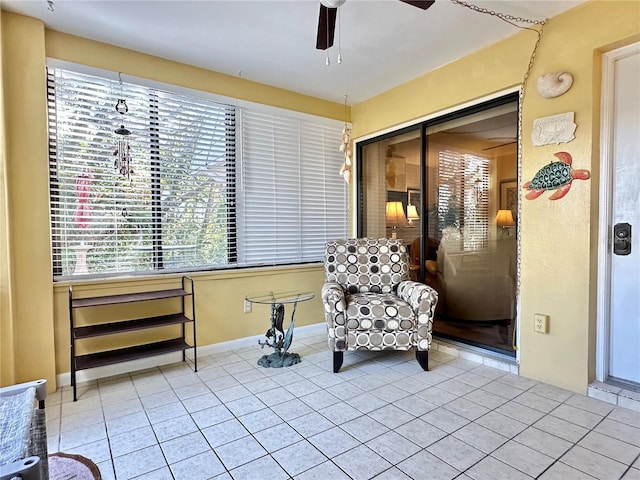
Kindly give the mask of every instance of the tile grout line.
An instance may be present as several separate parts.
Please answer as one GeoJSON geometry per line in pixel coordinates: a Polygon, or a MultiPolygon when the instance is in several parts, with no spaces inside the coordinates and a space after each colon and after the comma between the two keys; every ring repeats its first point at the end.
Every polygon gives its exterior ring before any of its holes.
{"type": "Polygon", "coordinates": [[[640,458],[640,452],[631,463],[627,467],[627,468],[622,474],[620,478],[621,479],[623,479],[628,472],[633,468],[634,468],[633,466],[640,458]]]}
{"type": "MultiPolygon", "coordinates": [[[[476,463],[468,467],[457,476],[461,476],[468,470],[479,463],[487,457],[490,456],[495,460],[517,470],[523,471],[516,467],[513,467],[492,456],[494,452],[512,440],[517,443],[531,449],[514,438],[521,432],[533,427],[534,428],[535,423],[547,417],[558,420],[558,418],[551,414],[561,406],[565,405],[590,414],[596,415],[601,418],[595,425],[587,429],[587,432],[575,441],[571,441],[572,445],[561,455],[557,458],[542,472],[539,475],[543,474],[550,468],[557,463],[583,439],[597,428],[604,420],[609,418],[614,409],[613,407],[608,413],[604,415],[567,403],[575,394],[570,395],[569,397],[561,401],[555,400],[544,395],[541,395],[535,392],[531,392],[532,389],[539,385],[545,385],[537,382],[525,389],[522,389],[506,382],[500,382],[500,380],[510,373],[498,370],[504,374],[499,377],[493,378],[478,374],[474,374],[480,376],[489,381],[479,386],[474,385],[458,379],[459,376],[469,373],[473,373],[473,370],[483,366],[482,364],[477,364],[479,365],[469,368],[463,368],[450,365],[451,367],[459,369],[461,371],[452,376],[443,375],[447,378],[437,383],[433,384],[425,384],[424,388],[414,393],[408,393],[401,398],[406,398],[424,391],[435,388],[444,392],[450,392],[439,386],[440,384],[450,380],[454,380],[472,388],[472,390],[462,394],[454,393],[455,398],[452,401],[463,399],[473,404],[487,409],[487,411],[476,418],[471,420],[464,415],[461,415],[455,411],[447,409],[448,402],[433,405],[436,407],[428,411],[432,411],[439,408],[443,408],[454,415],[465,419],[468,422],[463,426],[458,428],[450,432],[444,430],[445,436],[435,441],[430,443],[424,447],[417,446],[421,448],[416,454],[412,455],[401,461],[394,463],[388,462],[391,466],[379,473],[386,472],[394,468],[398,468],[399,464],[412,457],[420,452],[425,451],[439,459],[438,455],[432,453],[427,450],[428,448],[441,440],[452,435],[457,431],[470,424],[475,423],[481,418],[491,413],[502,415],[510,419],[524,424],[525,428],[515,435],[511,436],[504,436],[508,439],[490,453],[486,454],[483,451],[484,456],[476,463]],[[497,394],[483,389],[485,386],[494,382],[498,382],[506,386],[514,388],[522,391],[512,398],[508,398],[498,395],[504,402],[499,405],[490,407],[472,398],[465,398],[469,395],[475,392],[480,391],[490,394],[495,395],[497,394]],[[502,406],[511,402],[514,402],[523,406],[523,407],[530,408],[544,415],[533,423],[523,422],[523,421],[508,414],[496,411],[502,406]],[[557,401],[559,405],[557,405],[547,412],[539,410],[519,402],[517,399],[521,397],[524,393],[529,393],[538,395],[549,400],[557,401]]],[[[250,394],[244,397],[240,397],[225,403],[223,402],[205,381],[205,380],[198,376],[198,380],[193,384],[200,384],[205,386],[210,394],[232,414],[232,419],[236,420],[248,432],[248,436],[254,439],[266,452],[266,454],[244,463],[233,468],[238,468],[265,457],[270,457],[286,472],[285,467],[273,457],[273,453],[289,447],[287,446],[283,447],[270,453],[260,442],[255,435],[265,429],[258,430],[254,432],[248,430],[248,429],[239,418],[245,415],[238,415],[225,405],[230,402],[244,398],[255,397],[263,407],[253,412],[246,413],[246,415],[263,410],[268,410],[282,420],[282,424],[288,424],[293,418],[286,421],[281,417],[267,404],[261,398],[256,396],[261,392],[255,393],[249,389],[250,394]]],[[[379,362],[374,359],[368,359],[364,357],[360,360],[355,362],[354,365],[362,364],[362,362],[375,363],[382,372],[387,373],[392,373],[401,377],[398,380],[409,377],[414,374],[410,373],[406,373],[399,369],[394,368],[402,365],[411,363],[410,359],[400,361],[391,363],[379,362]]],[[[303,471],[299,472],[296,476],[300,475],[328,461],[346,475],[349,476],[347,472],[334,462],[333,458],[329,458],[327,454],[326,454],[312,443],[309,439],[326,431],[329,429],[325,429],[307,438],[302,434],[302,439],[298,442],[306,441],[310,445],[324,457],[324,460],[319,464],[314,465],[303,471]]],[[[218,364],[214,367],[221,367],[225,372],[225,376],[229,376],[235,380],[239,386],[246,388],[246,384],[257,379],[247,380],[241,380],[235,376],[242,373],[250,370],[243,370],[233,373],[223,367],[244,361],[250,363],[248,359],[243,356],[238,354],[238,361],[222,364],[218,364]]],[[[399,406],[398,408],[412,417],[411,419],[393,428],[387,427],[387,425],[370,416],[371,411],[367,413],[360,411],[360,415],[355,418],[367,417],[381,424],[389,431],[394,431],[401,426],[418,419],[430,423],[420,418],[430,412],[427,412],[422,415],[417,415],[399,406]]],[[[104,409],[105,405],[102,404],[102,397],[100,393],[100,385],[98,382],[96,385],[99,391],[99,396],[105,429],[107,433],[107,442],[111,456],[111,464],[114,471],[114,475],[116,475],[113,455],[111,448],[111,440],[108,433],[107,422],[104,409]]],[[[192,397],[182,398],[176,394],[176,390],[190,385],[175,386],[169,382],[170,379],[179,377],[180,375],[167,377],[161,369],[159,371],[164,379],[169,383],[172,393],[176,395],[178,402],[186,409],[184,401],[192,397]]],[[[332,395],[332,393],[327,389],[332,388],[341,383],[349,384],[350,380],[342,381],[337,384],[322,386],[322,384],[316,383],[311,380],[314,377],[306,377],[302,376],[300,381],[311,381],[320,389],[315,392],[308,393],[310,395],[317,392],[323,392],[332,395]]],[[[330,418],[325,416],[320,412],[321,408],[312,407],[302,400],[301,397],[294,394],[294,399],[299,400],[310,408],[312,412],[317,414],[328,421],[333,426],[329,428],[341,428],[341,424],[337,424],[330,418]]],[[[173,471],[172,471],[158,437],[151,423],[144,404],[142,406],[145,413],[145,417],[149,420],[152,430],[154,430],[154,435],[165,461],[166,466],[174,479],[173,471]]],[[[214,450],[216,457],[220,462],[226,472],[230,474],[230,470],[224,464],[204,435],[200,426],[196,424],[197,430],[204,438],[211,450],[214,450]]],[[[369,390],[365,390],[361,393],[356,395],[356,397],[365,393],[375,396],[385,403],[385,406],[393,405],[395,402],[386,400],[382,397],[378,396],[374,393],[372,393],[375,388],[369,390]]],[[[350,451],[354,448],[358,448],[360,446],[364,446],[371,450],[378,455],[377,452],[369,447],[366,442],[361,442],[356,438],[359,444],[339,454],[341,455],[350,451]]],[[[286,386],[291,385],[298,382],[281,383],[276,381],[278,383],[278,387],[265,390],[266,391],[284,388],[288,393],[293,393],[286,389],[286,386]]],[[[132,374],[128,374],[128,378],[133,384],[134,391],[136,392],[136,397],[142,404],[142,398],[143,398],[135,387],[132,374]]],[[[61,442],[62,432],[62,412],[60,412],[60,416],[57,420],[59,423],[58,442],[61,442]]],[[[325,371],[315,376],[324,375],[328,370],[318,366],[319,362],[309,361],[309,365],[325,371]]],[[[363,371],[363,376],[369,375],[372,376],[376,375],[376,371],[363,371]]],[[[346,398],[339,398],[339,402],[348,403],[348,400],[355,397],[351,396],[346,398]]],[[[438,363],[445,366],[456,358],[452,358],[447,361],[439,362],[438,363]]],[[[195,421],[192,416],[193,412],[187,410],[187,414],[191,420],[195,423],[195,421]]],[[[264,379],[272,379],[273,376],[278,376],[277,374],[275,375],[265,375],[264,379]]],[[[410,439],[399,432],[396,432],[408,441],[413,443],[410,439]]],[[[566,441],[566,440],[546,431],[545,433],[566,441]]],[[[457,470],[457,468],[449,463],[445,460],[441,459],[444,462],[457,470]]],[[[493,432],[502,435],[501,433],[495,431],[488,427],[484,427],[493,432]]],[[[625,472],[632,468],[633,462],[626,468],[625,472]]],[[[568,421],[572,424],[584,428],[582,425],[568,421]]],[[[618,461],[608,456],[604,455],[604,457],[614,461],[618,461]]],[[[63,401],[61,396],[60,410],[62,410],[63,401]]],[[[351,435],[346,430],[340,429],[348,435],[351,435]]],[[[458,439],[471,447],[476,448],[459,439],[458,439]]],[[[315,353],[309,354],[322,353],[319,349],[315,353]]],[[[388,385],[394,385],[395,380],[388,385]]],[[[435,428],[440,428],[435,425],[430,424],[435,428]]],[[[284,401],[277,403],[279,404],[289,400],[284,401]]],[[[609,420],[618,422],[614,419],[609,420]]],[[[255,369],[257,367],[253,366],[251,367],[255,369]]],[[[384,459],[384,457],[380,455],[379,456],[384,459]]],[[[473,362],[467,360],[468,362],[473,363],[473,362]]],[[[359,369],[359,366],[354,367],[359,369]]],[[[184,435],[179,435],[177,438],[184,435]]],[[[211,359],[215,362],[214,358],[211,359]]],[[[605,433],[604,435],[609,436],[605,433]]]]}

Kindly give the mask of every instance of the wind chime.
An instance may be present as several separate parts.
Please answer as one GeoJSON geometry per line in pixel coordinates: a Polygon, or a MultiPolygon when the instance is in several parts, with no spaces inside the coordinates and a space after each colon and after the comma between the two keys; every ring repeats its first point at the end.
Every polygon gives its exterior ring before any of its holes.
{"type": "MultiPolygon", "coordinates": [[[[131,177],[133,173],[130,150],[129,137],[131,135],[131,131],[124,127],[124,120],[119,127],[115,130],[116,138],[116,146],[114,152],[114,166],[116,171],[117,171],[131,183],[133,183],[131,177]]],[[[124,116],[128,111],[128,107],[124,98],[119,98],[115,106],[115,110],[120,114],[124,116]]],[[[122,80],[119,73],[120,87],[122,97],[122,80]]]]}
{"type": "MultiPolygon", "coordinates": [[[[344,165],[342,165],[339,173],[343,178],[348,185],[351,178],[352,158],[352,152],[350,144],[350,130],[346,121],[342,131],[342,142],[340,145],[339,150],[344,153],[345,157],[344,165]]],[[[344,102],[345,106],[345,117],[346,119],[347,103],[347,95],[344,96],[345,100],[344,102]]]]}

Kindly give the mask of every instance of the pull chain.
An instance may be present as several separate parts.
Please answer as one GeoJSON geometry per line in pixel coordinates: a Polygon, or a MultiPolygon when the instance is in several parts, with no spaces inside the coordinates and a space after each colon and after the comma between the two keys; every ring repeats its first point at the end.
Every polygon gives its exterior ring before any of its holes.
{"type": "Polygon", "coordinates": [[[342,63],[341,46],[341,12],[340,14],[341,8],[339,7],[337,8],[338,26],[338,50],[337,63],[340,64],[342,63]]]}
{"type": "MultiPolygon", "coordinates": [[[[524,102],[527,84],[531,72],[533,67],[538,48],[542,39],[542,35],[546,20],[533,20],[501,13],[464,2],[463,0],[449,0],[453,3],[470,9],[478,13],[494,16],[518,28],[534,31],[538,35],[530,56],[526,71],[523,76],[522,84],[519,93],[518,124],[517,177],[518,181],[522,176],[522,125],[523,121],[522,108],[524,102]],[[517,23],[525,23],[538,26],[540,28],[523,27],[517,23]]],[[[521,265],[520,255],[517,255],[517,269],[516,296],[520,294],[521,283],[520,279],[521,265]]],[[[518,218],[522,218],[521,213],[522,203],[519,197],[517,204],[518,218]]],[[[517,237],[517,247],[520,251],[520,236],[517,237]]],[[[516,349],[515,340],[514,335],[512,348],[516,349]]]]}

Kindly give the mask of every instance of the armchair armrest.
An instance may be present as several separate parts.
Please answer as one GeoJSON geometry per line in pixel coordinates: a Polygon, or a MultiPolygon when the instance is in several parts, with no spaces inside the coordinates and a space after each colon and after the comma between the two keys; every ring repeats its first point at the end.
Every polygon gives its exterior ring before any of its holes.
{"type": "Polygon", "coordinates": [[[428,350],[431,345],[433,321],[438,298],[438,294],[436,290],[429,286],[415,281],[403,281],[398,286],[397,293],[400,298],[409,304],[416,314],[418,324],[417,339],[418,350],[428,350]]]}
{"type": "Polygon", "coordinates": [[[328,282],[323,285],[321,295],[325,313],[325,319],[327,324],[329,345],[332,351],[342,351],[346,350],[346,334],[345,317],[346,305],[345,292],[341,285],[336,282],[328,282]]]}
{"type": "Polygon", "coordinates": [[[397,292],[399,297],[410,305],[416,314],[425,313],[433,315],[433,311],[438,300],[438,294],[435,289],[425,284],[414,281],[403,281],[398,286],[397,292]]]}

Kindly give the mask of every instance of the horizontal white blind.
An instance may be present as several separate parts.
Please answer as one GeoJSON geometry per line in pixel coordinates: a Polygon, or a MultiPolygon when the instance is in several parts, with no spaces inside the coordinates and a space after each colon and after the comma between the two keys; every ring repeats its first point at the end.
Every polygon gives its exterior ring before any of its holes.
{"type": "Polygon", "coordinates": [[[466,251],[486,248],[488,240],[489,210],[489,159],[465,153],[444,149],[438,151],[438,224],[439,238],[441,238],[443,228],[452,227],[459,229],[461,244],[457,247],[466,251]]]}
{"type": "Polygon", "coordinates": [[[362,150],[362,166],[363,190],[362,195],[364,207],[364,213],[362,220],[363,235],[367,237],[380,238],[387,236],[386,215],[386,204],[389,198],[389,194],[387,190],[387,181],[386,177],[387,163],[386,154],[387,146],[387,142],[376,142],[376,143],[365,145],[362,150]]]}
{"type": "Polygon", "coordinates": [[[232,106],[59,69],[48,69],[48,92],[52,236],[55,278],[77,274],[107,274],[224,265],[234,260],[235,228],[235,110],[232,106]],[[130,181],[114,169],[115,129],[122,125],[131,131],[130,142],[133,174],[130,181]],[[129,110],[124,116],[114,110],[118,99],[125,99],[129,110]]]}
{"type": "Polygon", "coordinates": [[[348,231],[348,192],[346,184],[338,174],[344,157],[339,148],[342,126],[339,122],[323,123],[260,111],[242,110],[242,176],[238,198],[239,215],[238,262],[244,265],[264,264],[269,265],[286,263],[320,261],[324,252],[324,245],[327,240],[345,237],[348,231]]]}
{"type": "Polygon", "coordinates": [[[179,94],[51,67],[47,72],[48,90],[52,240],[55,278],[69,278],[73,275],[116,275],[124,273],[207,269],[222,267],[321,261],[325,241],[348,235],[348,188],[338,173],[344,158],[338,149],[343,123],[280,112],[273,113],[248,107],[240,108],[186,94],[179,94]],[[115,129],[123,125],[128,129],[133,172],[130,180],[114,169],[115,129]],[[114,110],[118,99],[125,99],[129,111],[123,116],[114,110]],[[242,146],[242,163],[238,163],[236,142],[242,146]]]}

